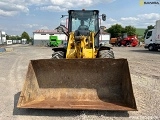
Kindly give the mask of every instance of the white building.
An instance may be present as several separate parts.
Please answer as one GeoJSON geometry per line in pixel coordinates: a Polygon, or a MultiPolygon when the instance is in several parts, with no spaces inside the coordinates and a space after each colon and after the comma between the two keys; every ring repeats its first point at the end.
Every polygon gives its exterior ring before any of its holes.
{"type": "Polygon", "coordinates": [[[33,40],[33,45],[45,46],[49,44],[49,38],[51,35],[58,36],[58,39],[64,41],[68,40],[67,39],[66,35],[63,33],[57,32],[57,30],[35,30],[37,31],[33,32],[33,38],[34,42],[33,40]]]}
{"type": "Polygon", "coordinates": [[[7,40],[7,45],[9,45],[13,44],[13,40],[7,40]]]}
{"type": "Polygon", "coordinates": [[[2,44],[6,43],[6,33],[4,31],[0,31],[0,44],[2,44]]]}
{"type": "MultiPolygon", "coordinates": [[[[67,42],[67,37],[64,33],[60,32],[57,32],[57,30],[35,30],[37,31],[33,32],[33,45],[41,46],[45,46],[49,45],[49,39],[50,35],[58,36],[58,39],[63,41],[63,43],[67,42]]],[[[101,31],[101,35],[100,33],[99,38],[100,42],[98,43],[104,43],[102,44],[106,43],[104,44],[109,44],[110,36],[110,34],[105,32],[101,31]]]]}
{"type": "Polygon", "coordinates": [[[22,44],[26,44],[27,43],[27,39],[22,39],[21,42],[22,44]]]}
{"type": "Polygon", "coordinates": [[[99,37],[100,43],[102,43],[109,44],[110,38],[110,33],[101,32],[100,36],[99,37]]]}

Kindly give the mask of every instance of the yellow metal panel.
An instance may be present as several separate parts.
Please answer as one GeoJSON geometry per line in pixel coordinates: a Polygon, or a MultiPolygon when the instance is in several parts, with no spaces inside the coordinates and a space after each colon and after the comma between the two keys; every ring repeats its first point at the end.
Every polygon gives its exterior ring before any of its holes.
{"type": "Polygon", "coordinates": [[[83,58],[93,58],[93,54],[94,54],[92,49],[84,49],[83,52],[84,53],[83,58]]]}
{"type": "Polygon", "coordinates": [[[70,49],[66,51],[68,52],[67,53],[66,57],[67,59],[71,58],[75,58],[75,49],[70,49]]]}
{"type": "Polygon", "coordinates": [[[74,33],[75,32],[71,32],[70,35],[68,43],[67,51],[66,56],[66,58],[95,58],[97,53],[97,50],[93,47],[95,46],[94,44],[95,40],[94,42],[94,37],[95,33],[93,32],[91,32],[89,36],[76,36],[75,38],[74,33]]]}

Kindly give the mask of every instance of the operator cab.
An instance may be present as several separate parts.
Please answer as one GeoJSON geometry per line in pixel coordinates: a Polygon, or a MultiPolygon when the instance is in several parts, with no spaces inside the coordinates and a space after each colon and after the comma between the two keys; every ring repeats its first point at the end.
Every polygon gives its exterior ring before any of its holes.
{"type": "MultiPolygon", "coordinates": [[[[90,34],[90,32],[95,32],[96,34],[99,30],[99,11],[97,10],[70,10],[68,11],[69,15],[68,26],[68,30],[69,34],[71,32],[75,32],[75,36],[82,36],[80,35],[89,36],[90,34]]],[[[95,38],[95,42],[98,47],[99,45],[99,36],[98,34],[95,38]]]]}
{"type": "Polygon", "coordinates": [[[69,23],[68,21],[69,25],[68,23],[69,32],[75,32],[77,30],[86,30],[94,32],[97,32],[99,29],[99,11],[97,10],[69,10],[69,23]]]}

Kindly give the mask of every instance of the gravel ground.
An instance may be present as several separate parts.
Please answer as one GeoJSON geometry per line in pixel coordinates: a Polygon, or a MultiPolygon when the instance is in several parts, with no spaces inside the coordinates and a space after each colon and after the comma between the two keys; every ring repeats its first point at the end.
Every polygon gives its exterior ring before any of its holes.
{"type": "Polygon", "coordinates": [[[96,119],[103,120],[109,119],[126,120],[130,119],[141,120],[151,120],[160,119],[160,51],[156,52],[151,52],[146,50],[142,47],[134,47],[136,48],[128,47],[115,47],[113,48],[116,58],[127,58],[129,63],[130,70],[134,93],[138,109],[138,111],[121,112],[109,111],[84,111],[76,110],[78,111],[70,110],[46,110],[24,109],[17,109],[16,107],[20,92],[22,88],[24,81],[30,58],[31,59],[50,58],[52,53],[51,48],[47,47],[36,47],[25,45],[15,45],[9,47],[13,47],[14,51],[10,52],[0,53],[0,112],[0,120],[33,120],[31,119],[38,120],[54,120],[52,119],[59,120],[63,119],[70,120],[98,120],[96,119]]]}

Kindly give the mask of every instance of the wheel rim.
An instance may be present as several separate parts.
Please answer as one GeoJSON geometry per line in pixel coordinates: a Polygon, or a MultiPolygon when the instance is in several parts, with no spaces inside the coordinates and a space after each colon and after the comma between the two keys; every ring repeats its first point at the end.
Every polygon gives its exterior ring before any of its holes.
{"type": "Polygon", "coordinates": [[[149,47],[149,50],[153,50],[153,46],[151,44],[149,47]]]}
{"type": "Polygon", "coordinates": [[[116,44],[119,46],[122,44],[120,43],[116,44]]]}
{"type": "Polygon", "coordinates": [[[131,44],[128,42],[127,41],[126,46],[131,44]]]}

